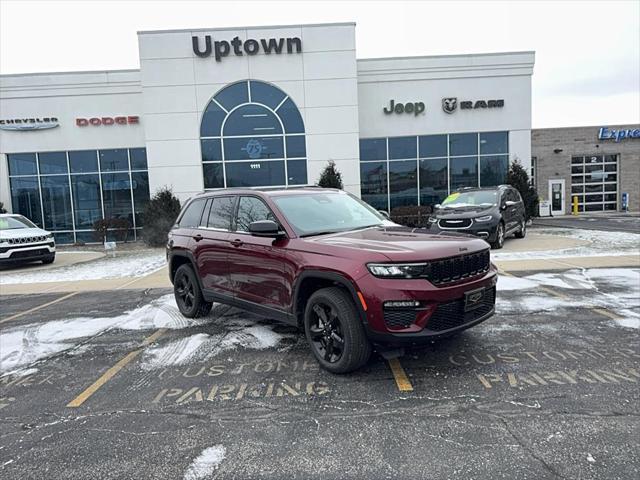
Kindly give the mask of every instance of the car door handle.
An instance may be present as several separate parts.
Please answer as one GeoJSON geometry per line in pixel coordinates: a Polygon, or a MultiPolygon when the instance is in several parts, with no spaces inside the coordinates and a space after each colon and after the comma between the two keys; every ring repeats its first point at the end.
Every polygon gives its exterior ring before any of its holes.
{"type": "Polygon", "coordinates": [[[239,247],[243,245],[243,243],[240,239],[236,239],[230,242],[232,246],[237,247],[239,247]]]}
{"type": "Polygon", "coordinates": [[[203,238],[203,236],[201,234],[197,234],[193,236],[193,239],[197,242],[201,241],[203,238]]]}

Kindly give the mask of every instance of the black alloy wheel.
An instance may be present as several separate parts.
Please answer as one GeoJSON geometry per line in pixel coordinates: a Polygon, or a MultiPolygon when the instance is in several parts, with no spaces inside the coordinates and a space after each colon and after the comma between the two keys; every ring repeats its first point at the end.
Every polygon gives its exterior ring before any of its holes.
{"type": "Polygon", "coordinates": [[[526,220],[522,220],[520,227],[520,228],[517,233],[516,231],[515,237],[518,238],[525,238],[527,229],[526,222],[526,220]]]}
{"type": "Polygon", "coordinates": [[[348,292],[338,287],[330,287],[316,291],[309,299],[306,305],[304,317],[304,327],[307,340],[316,359],[323,368],[334,373],[346,373],[356,370],[365,364],[371,355],[372,347],[364,331],[363,325],[355,305],[348,292]]]}
{"type": "Polygon", "coordinates": [[[195,318],[207,315],[210,311],[213,303],[205,301],[193,270],[190,266],[185,264],[179,267],[174,277],[174,293],[177,305],[181,313],[186,317],[191,318],[195,318]]]}
{"type": "Polygon", "coordinates": [[[500,249],[503,247],[505,238],[505,229],[504,225],[501,221],[498,225],[496,233],[496,238],[495,242],[492,243],[492,247],[495,249],[500,249]]]}

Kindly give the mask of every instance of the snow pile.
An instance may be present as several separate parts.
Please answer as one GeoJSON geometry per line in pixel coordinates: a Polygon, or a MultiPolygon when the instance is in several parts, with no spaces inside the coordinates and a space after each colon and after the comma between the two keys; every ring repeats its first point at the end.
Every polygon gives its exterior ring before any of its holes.
{"type": "Polygon", "coordinates": [[[186,471],[184,478],[186,480],[198,480],[203,479],[211,475],[219,466],[224,459],[226,454],[226,448],[222,445],[216,445],[203,450],[199,456],[195,458],[186,471]]]}
{"type": "Polygon", "coordinates": [[[166,265],[165,251],[153,250],[144,250],[142,251],[118,253],[116,257],[105,256],[97,260],[55,268],[55,263],[53,268],[33,271],[16,271],[0,275],[0,285],[13,284],[36,283],[51,282],[75,281],[145,276],[158,270],[166,265]]]}
{"type": "Polygon", "coordinates": [[[169,294],[159,298],[146,305],[124,313],[120,316],[100,318],[82,317],[23,325],[3,330],[0,334],[0,373],[10,372],[64,351],[69,354],[75,354],[84,351],[77,339],[91,338],[112,328],[131,330],[139,330],[165,328],[181,328],[195,322],[183,317],[178,311],[173,295],[169,294]]]}
{"type": "Polygon", "coordinates": [[[614,232],[572,229],[565,229],[554,228],[550,229],[536,229],[534,233],[543,235],[567,237],[590,242],[588,244],[559,250],[537,251],[526,252],[492,251],[491,256],[493,260],[517,260],[571,257],[600,256],[604,255],[613,256],[640,254],[640,234],[625,232],[614,232]]]}

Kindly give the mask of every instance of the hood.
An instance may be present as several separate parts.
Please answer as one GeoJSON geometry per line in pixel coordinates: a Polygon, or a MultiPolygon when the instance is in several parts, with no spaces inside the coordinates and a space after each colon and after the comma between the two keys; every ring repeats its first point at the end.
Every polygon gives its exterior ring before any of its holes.
{"type": "Polygon", "coordinates": [[[455,218],[460,219],[473,218],[484,215],[492,214],[497,207],[496,205],[486,206],[476,206],[468,205],[460,208],[440,208],[435,211],[433,215],[438,219],[445,218],[455,218]]]}
{"type": "Polygon", "coordinates": [[[0,230],[0,240],[13,239],[17,239],[33,237],[45,236],[50,235],[48,231],[38,228],[23,228],[19,229],[0,230]]]}
{"type": "Polygon", "coordinates": [[[485,250],[489,248],[488,244],[482,240],[468,235],[445,232],[434,234],[424,229],[415,229],[404,227],[374,227],[361,230],[306,238],[304,240],[313,243],[335,247],[344,247],[345,249],[374,252],[384,255],[391,261],[420,261],[440,259],[485,250]]]}

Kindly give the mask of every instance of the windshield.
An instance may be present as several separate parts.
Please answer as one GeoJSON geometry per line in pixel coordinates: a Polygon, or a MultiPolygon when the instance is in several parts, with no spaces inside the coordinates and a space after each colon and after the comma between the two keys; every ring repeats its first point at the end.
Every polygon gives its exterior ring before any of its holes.
{"type": "Polygon", "coordinates": [[[443,201],[442,206],[446,208],[456,208],[476,206],[489,206],[497,204],[497,197],[498,193],[496,191],[488,190],[481,191],[457,192],[453,193],[450,195],[443,201]]]}
{"type": "Polygon", "coordinates": [[[38,228],[31,221],[26,218],[22,216],[9,216],[0,218],[0,230],[11,230],[29,228],[38,228]]]}
{"type": "Polygon", "coordinates": [[[274,201],[298,235],[303,236],[309,236],[351,230],[384,224],[385,220],[375,209],[346,193],[335,193],[319,192],[315,194],[289,195],[274,198],[274,201]]]}

